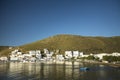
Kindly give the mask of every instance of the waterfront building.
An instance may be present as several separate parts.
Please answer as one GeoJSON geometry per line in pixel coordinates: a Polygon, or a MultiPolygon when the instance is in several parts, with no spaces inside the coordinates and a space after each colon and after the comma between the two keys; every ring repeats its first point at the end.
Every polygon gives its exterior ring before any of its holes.
{"type": "Polygon", "coordinates": [[[46,59],[49,60],[51,59],[54,53],[55,52],[50,52],[46,54],[46,59]]]}
{"type": "Polygon", "coordinates": [[[78,53],[81,54],[78,56],[82,57],[83,56],[83,52],[78,53]]]}
{"type": "Polygon", "coordinates": [[[99,54],[94,54],[95,59],[96,58],[99,58],[101,61],[103,58],[103,56],[109,56],[110,54],[105,53],[101,53],[99,54]]]}
{"type": "Polygon", "coordinates": [[[30,53],[28,54],[33,55],[40,54],[42,52],[39,50],[32,50],[28,52],[30,53]]]}
{"type": "Polygon", "coordinates": [[[73,56],[76,60],[78,58],[76,57],[83,56],[83,51],[82,53],[78,51],[65,51],[65,58],[67,59],[71,59],[73,56]]]}
{"type": "Polygon", "coordinates": [[[31,50],[30,52],[29,50],[29,55],[34,56],[36,55],[36,51],[35,50],[31,50]]]}
{"type": "Polygon", "coordinates": [[[18,52],[20,50],[16,49],[10,53],[13,54],[14,54],[18,52]]]}
{"type": "Polygon", "coordinates": [[[48,49],[44,49],[44,53],[46,54],[50,54],[49,53],[48,49]]]}
{"type": "Polygon", "coordinates": [[[64,58],[62,54],[58,54],[60,55],[56,55],[56,60],[60,61],[64,60],[64,58]]]}
{"type": "Polygon", "coordinates": [[[116,52],[112,53],[112,56],[120,56],[120,53],[116,52]]]}
{"type": "Polygon", "coordinates": [[[36,60],[36,58],[34,57],[32,57],[28,60],[31,62],[35,62],[36,60]]]}
{"type": "MultiPolygon", "coordinates": [[[[83,52],[75,51],[65,51],[64,58],[63,55],[59,54],[59,50],[57,50],[53,52],[54,51],[49,51],[48,49],[44,49],[44,53],[42,55],[40,50],[31,50],[27,52],[29,53],[25,54],[21,54],[23,53],[17,49],[16,49],[12,51],[11,51],[10,55],[9,58],[10,56],[10,61],[22,61],[20,62],[27,61],[38,61],[43,60],[43,59],[48,61],[53,60],[57,60],[61,61],[65,59],[63,58],[67,59],[71,59],[72,58],[77,59],[79,57],[83,57],[94,56],[95,58],[99,58],[101,61],[103,58],[103,56],[120,56],[120,53],[116,52],[110,54],[106,53],[92,54],[84,54],[83,52]]],[[[8,60],[4,57],[1,57],[0,60],[8,60]]]]}
{"type": "Polygon", "coordinates": [[[2,57],[0,57],[0,61],[8,61],[8,58],[4,56],[2,57]]]}
{"type": "Polygon", "coordinates": [[[72,58],[73,56],[76,60],[77,58],[80,54],[79,55],[79,51],[73,51],[72,58]]]}
{"type": "Polygon", "coordinates": [[[16,61],[21,60],[22,55],[22,51],[21,53],[18,49],[16,49],[10,53],[10,61],[16,61]]]}
{"type": "Polygon", "coordinates": [[[37,59],[41,59],[42,57],[41,58],[41,53],[36,53],[36,57],[37,59]]]}
{"type": "Polygon", "coordinates": [[[10,61],[18,61],[20,59],[17,57],[10,57],[10,61]]]}
{"type": "Polygon", "coordinates": [[[80,55],[80,57],[88,57],[90,55],[88,54],[84,54],[80,55]]]}
{"type": "Polygon", "coordinates": [[[65,51],[65,58],[68,59],[72,58],[72,51],[65,51]]]}

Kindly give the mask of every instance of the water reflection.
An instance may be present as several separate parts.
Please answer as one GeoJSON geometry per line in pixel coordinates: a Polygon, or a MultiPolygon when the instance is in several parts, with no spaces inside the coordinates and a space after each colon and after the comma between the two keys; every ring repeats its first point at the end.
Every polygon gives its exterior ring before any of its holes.
{"type": "Polygon", "coordinates": [[[89,64],[77,62],[72,62],[56,63],[51,63],[47,62],[49,63],[1,63],[0,66],[0,80],[119,80],[120,78],[119,76],[120,72],[120,71],[114,68],[112,68],[108,66],[101,65],[95,64],[89,64]],[[86,66],[90,67],[90,71],[80,71],[79,68],[84,66],[86,66]]]}

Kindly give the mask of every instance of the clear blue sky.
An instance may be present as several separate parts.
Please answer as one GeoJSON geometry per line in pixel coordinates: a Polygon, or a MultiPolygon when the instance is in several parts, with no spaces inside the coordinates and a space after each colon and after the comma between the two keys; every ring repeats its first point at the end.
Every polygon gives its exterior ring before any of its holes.
{"type": "Polygon", "coordinates": [[[0,45],[7,45],[16,46],[21,45],[27,43],[33,42],[39,40],[58,34],[70,34],[86,36],[107,36],[105,37],[112,36],[120,36],[120,0],[0,0],[0,45]]]}

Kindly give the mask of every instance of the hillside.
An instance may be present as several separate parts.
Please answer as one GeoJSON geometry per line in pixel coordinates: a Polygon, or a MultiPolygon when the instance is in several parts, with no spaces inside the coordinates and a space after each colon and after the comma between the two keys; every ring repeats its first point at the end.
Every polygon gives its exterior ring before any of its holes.
{"type": "Polygon", "coordinates": [[[9,46],[0,46],[0,56],[6,55],[7,57],[11,51],[19,47],[20,50],[26,53],[27,51],[32,50],[38,50],[36,49],[43,50],[45,48],[46,48],[50,51],[53,51],[59,49],[60,51],[60,53],[64,54],[64,51],[69,50],[78,50],[83,52],[87,54],[92,53],[101,53],[105,52],[109,53],[116,52],[120,52],[120,36],[112,37],[91,37],[87,36],[71,35],[67,35],[63,34],[65,35],[57,35],[41,40],[31,43],[20,46],[15,47],[11,49],[9,49],[9,46]]]}
{"type": "Polygon", "coordinates": [[[82,51],[86,53],[98,53],[105,52],[109,53],[116,52],[120,52],[120,36],[112,37],[92,37],[73,35],[58,35],[54,36],[38,41],[28,44],[27,44],[20,46],[19,46],[23,51],[34,50],[38,49],[42,50],[42,49],[46,48],[51,51],[54,50],[58,49],[62,52],[60,53],[64,53],[65,50],[77,50],[82,51]]]}
{"type": "Polygon", "coordinates": [[[4,50],[9,48],[9,46],[0,46],[0,51],[4,50]]]}
{"type": "Polygon", "coordinates": [[[13,46],[11,50],[10,47],[12,46],[0,46],[0,56],[8,56],[11,51],[14,50],[13,46]]]}

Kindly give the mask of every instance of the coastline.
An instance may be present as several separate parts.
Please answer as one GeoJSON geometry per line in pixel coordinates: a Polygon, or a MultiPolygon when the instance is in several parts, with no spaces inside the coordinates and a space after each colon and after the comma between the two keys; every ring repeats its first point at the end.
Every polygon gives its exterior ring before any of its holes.
{"type": "Polygon", "coordinates": [[[116,68],[120,68],[120,64],[116,64],[110,63],[98,63],[101,64],[106,65],[116,68]]]}
{"type": "Polygon", "coordinates": [[[120,64],[109,63],[99,62],[87,62],[83,61],[83,62],[88,63],[97,64],[106,65],[111,67],[118,68],[120,69],[120,64]]]}
{"type": "MultiPolygon", "coordinates": [[[[56,62],[52,61],[46,61],[32,62],[19,62],[15,61],[12,63],[51,63],[62,64],[66,62],[71,63],[69,62],[74,62],[85,63],[89,63],[90,65],[90,63],[94,64],[98,64],[105,65],[116,68],[119,68],[120,70],[120,64],[111,63],[107,63],[95,61],[75,61],[77,60],[73,61],[72,60],[70,61],[54,61],[56,62]]],[[[0,61],[0,63],[11,63],[13,61],[6,61],[8,62],[0,61]]]]}

